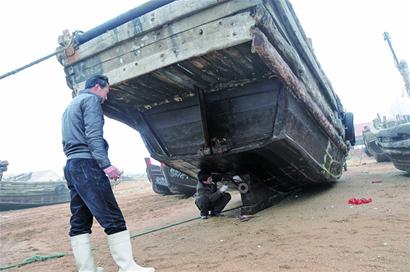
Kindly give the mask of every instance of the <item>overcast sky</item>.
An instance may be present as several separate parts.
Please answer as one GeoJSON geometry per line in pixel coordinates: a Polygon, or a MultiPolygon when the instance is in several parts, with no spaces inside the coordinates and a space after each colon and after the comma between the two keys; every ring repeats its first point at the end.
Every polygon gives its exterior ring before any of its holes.
{"type": "MultiPolygon", "coordinates": [[[[395,67],[391,54],[383,37],[383,32],[389,31],[398,57],[410,63],[410,0],[290,0],[308,37],[312,38],[313,46],[319,61],[346,109],[353,112],[357,122],[371,121],[378,113],[386,115],[398,110],[410,113],[409,101],[401,97],[404,91],[404,85],[399,73],[395,67]]],[[[8,160],[10,164],[8,173],[24,172],[49,169],[61,170],[65,163],[65,157],[62,151],[60,127],[61,115],[71,98],[71,90],[66,86],[63,68],[54,57],[44,62],[0,81],[0,111],[1,121],[0,144],[0,160],[8,160]]],[[[69,2],[14,0],[0,3],[0,20],[2,39],[0,54],[0,75],[52,52],[57,46],[57,39],[64,29],[86,31],[144,2],[127,0],[115,1],[83,1],[73,0],[69,2]]],[[[105,137],[110,145],[109,155],[113,164],[127,172],[145,172],[144,158],[148,153],[137,132],[118,122],[106,118],[105,137]]]]}

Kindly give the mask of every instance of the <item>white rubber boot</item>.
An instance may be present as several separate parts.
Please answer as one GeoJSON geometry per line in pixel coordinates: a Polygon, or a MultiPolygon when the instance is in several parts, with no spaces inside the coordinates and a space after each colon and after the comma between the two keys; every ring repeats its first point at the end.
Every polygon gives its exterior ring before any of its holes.
{"type": "Polygon", "coordinates": [[[119,268],[119,272],[155,272],[155,268],[146,267],[142,267],[136,264],[133,258],[132,248],[131,243],[130,236],[128,230],[120,232],[107,236],[110,250],[112,256],[119,268]]]}
{"type": "Polygon", "coordinates": [[[95,265],[91,250],[90,235],[87,233],[70,237],[73,254],[75,258],[77,268],[79,272],[103,272],[103,268],[99,267],[95,267],[95,265]]]}

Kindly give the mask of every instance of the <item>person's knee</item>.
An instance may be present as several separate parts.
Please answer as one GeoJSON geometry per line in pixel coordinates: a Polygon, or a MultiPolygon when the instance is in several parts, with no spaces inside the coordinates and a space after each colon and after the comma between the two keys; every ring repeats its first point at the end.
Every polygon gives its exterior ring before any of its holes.
{"type": "Polygon", "coordinates": [[[72,215],[70,219],[70,236],[73,236],[87,233],[91,233],[91,229],[93,222],[93,217],[90,212],[85,208],[81,208],[83,209],[74,210],[76,211],[72,213],[72,215]]]}
{"type": "Polygon", "coordinates": [[[224,193],[224,198],[228,201],[232,200],[231,199],[231,195],[228,193],[224,193]]]}
{"type": "Polygon", "coordinates": [[[200,210],[205,209],[209,206],[209,201],[208,197],[204,196],[199,196],[201,197],[196,198],[195,203],[200,210]]]}
{"type": "Polygon", "coordinates": [[[205,205],[209,203],[209,201],[208,197],[204,196],[201,196],[196,198],[196,203],[200,205],[205,205]]]}

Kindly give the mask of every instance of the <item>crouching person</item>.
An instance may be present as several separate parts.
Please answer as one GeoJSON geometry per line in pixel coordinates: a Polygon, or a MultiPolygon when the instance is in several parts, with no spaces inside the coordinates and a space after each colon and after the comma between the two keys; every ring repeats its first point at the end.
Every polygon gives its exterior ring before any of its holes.
{"type": "Polygon", "coordinates": [[[196,205],[200,211],[201,219],[207,219],[208,215],[213,216],[221,216],[221,212],[231,199],[231,195],[227,192],[228,186],[223,184],[218,190],[217,182],[213,180],[212,175],[204,171],[200,171],[198,175],[198,180],[196,197],[195,202],[196,205]]]}
{"type": "Polygon", "coordinates": [[[119,272],[155,272],[154,268],[141,267],[134,261],[129,233],[122,213],[117,203],[110,184],[110,180],[116,180],[120,177],[121,173],[115,166],[111,165],[108,155],[108,145],[103,136],[104,117],[101,105],[106,101],[109,90],[108,78],[102,75],[92,77],[86,81],[85,90],[80,91],[68,106],[63,115],[62,122],[62,139],[64,151],[67,157],[67,161],[64,171],[71,197],[70,237],[73,253],[79,272],[102,272],[102,268],[95,266],[91,250],[90,235],[94,217],[103,228],[107,236],[111,255],[119,268],[119,272]]]}

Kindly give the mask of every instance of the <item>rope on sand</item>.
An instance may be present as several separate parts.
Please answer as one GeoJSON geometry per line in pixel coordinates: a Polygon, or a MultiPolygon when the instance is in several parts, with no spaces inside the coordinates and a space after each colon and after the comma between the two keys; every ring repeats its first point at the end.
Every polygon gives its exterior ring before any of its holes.
{"type": "Polygon", "coordinates": [[[55,259],[63,257],[67,255],[66,253],[53,253],[55,254],[47,255],[34,255],[30,257],[25,259],[24,261],[20,263],[3,266],[0,267],[0,271],[1,271],[17,267],[19,267],[36,262],[46,261],[47,260],[51,259],[55,259]]]}
{"type": "MultiPolygon", "coordinates": [[[[157,228],[139,233],[131,235],[131,238],[135,238],[138,237],[154,232],[165,229],[169,228],[186,223],[196,220],[200,219],[199,215],[198,217],[193,218],[181,221],[171,224],[167,225],[157,228]]],[[[222,212],[223,213],[241,208],[243,206],[239,206],[239,207],[229,209],[222,212]]]]}
{"type": "MultiPolygon", "coordinates": [[[[55,259],[67,256],[73,254],[65,253],[53,253],[55,254],[47,255],[34,255],[30,257],[25,259],[24,261],[19,263],[0,266],[0,271],[8,270],[9,269],[19,267],[30,264],[36,262],[40,262],[52,259],[55,259]]],[[[158,231],[169,228],[186,223],[199,219],[201,218],[199,217],[195,217],[193,218],[181,221],[171,224],[159,227],[154,229],[141,232],[136,234],[130,235],[131,238],[134,238],[158,231]]],[[[239,207],[229,209],[222,212],[223,213],[241,208],[243,206],[239,206],[239,207]]]]}

